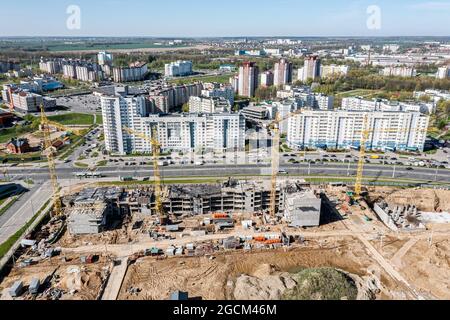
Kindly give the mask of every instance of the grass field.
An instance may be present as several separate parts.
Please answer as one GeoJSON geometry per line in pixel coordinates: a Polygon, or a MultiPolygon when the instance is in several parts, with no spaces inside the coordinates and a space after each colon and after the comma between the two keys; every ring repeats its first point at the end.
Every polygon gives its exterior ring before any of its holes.
{"type": "Polygon", "coordinates": [[[227,83],[228,83],[231,76],[230,74],[226,74],[227,75],[202,76],[196,76],[192,77],[184,78],[169,80],[169,83],[180,84],[186,84],[198,81],[208,82],[227,83]]]}
{"type": "Polygon", "coordinates": [[[67,114],[57,115],[47,117],[52,121],[57,122],[63,125],[90,125],[94,124],[94,115],[90,114],[76,113],[69,113],[67,114]]]}

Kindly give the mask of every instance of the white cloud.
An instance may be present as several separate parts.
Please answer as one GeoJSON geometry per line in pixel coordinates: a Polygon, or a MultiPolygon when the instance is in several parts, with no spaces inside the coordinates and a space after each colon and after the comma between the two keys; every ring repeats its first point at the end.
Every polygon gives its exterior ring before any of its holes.
{"type": "Polygon", "coordinates": [[[450,2],[449,2],[429,1],[428,2],[424,2],[415,4],[411,6],[413,9],[426,10],[450,10],[450,2]]]}

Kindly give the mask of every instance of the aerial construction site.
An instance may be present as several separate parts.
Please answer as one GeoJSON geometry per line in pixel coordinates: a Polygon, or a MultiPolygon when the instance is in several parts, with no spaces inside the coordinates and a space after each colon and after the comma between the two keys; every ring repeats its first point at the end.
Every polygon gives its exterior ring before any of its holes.
{"type": "Polygon", "coordinates": [[[18,247],[3,266],[0,285],[1,299],[73,300],[190,299],[450,299],[450,256],[450,242],[448,235],[450,228],[450,191],[433,189],[406,189],[391,187],[376,187],[362,188],[362,195],[356,199],[354,187],[341,184],[313,185],[301,179],[277,178],[273,193],[271,180],[242,180],[226,179],[207,184],[127,185],[116,183],[85,182],[61,190],[61,214],[44,214],[33,230],[22,239],[18,247]],[[328,283],[313,288],[302,281],[318,275],[328,283]],[[334,286],[340,290],[329,290],[328,286],[334,286]],[[331,291],[340,295],[330,295],[331,291]]]}

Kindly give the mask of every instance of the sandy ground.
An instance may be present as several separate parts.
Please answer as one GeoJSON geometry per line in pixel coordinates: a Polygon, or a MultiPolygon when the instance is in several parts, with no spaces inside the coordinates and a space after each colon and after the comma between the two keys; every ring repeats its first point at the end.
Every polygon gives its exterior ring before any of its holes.
{"type": "MultiPolygon", "coordinates": [[[[318,241],[308,241],[308,247],[294,249],[287,251],[282,250],[251,253],[245,253],[240,252],[218,255],[212,260],[204,257],[188,258],[177,258],[158,261],[153,258],[142,258],[129,268],[118,299],[167,299],[171,292],[177,290],[188,291],[191,297],[201,297],[206,300],[215,299],[233,299],[233,288],[235,279],[242,274],[254,275],[259,269],[261,265],[267,264],[275,266],[279,271],[292,271],[299,268],[325,266],[338,268],[359,276],[366,276],[371,268],[375,263],[367,254],[362,244],[355,239],[336,239],[330,240],[323,239],[320,243],[324,248],[320,249],[318,241]],[[130,288],[137,289],[138,293],[131,293],[130,288]]],[[[378,298],[384,299],[401,298],[402,294],[396,290],[401,290],[390,277],[382,273],[383,291],[378,298]]]]}
{"type": "Polygon", "coordinates": [[[425,239],[418,241],[405,255],[402,259],[401,272],[413,285],[439,299],[450,300],[450,241],[449,237],[434,238],[431,247],[429,241],[425,239]]]}
{"type": "MultiPolygon", "coordinates": [[[[0,291],[2,295],[1,299],[9,299],[8,290],[16,280],[22,280],[26,289],[33,278],[38,278],[42,284],[46,278],[54,273],[54,277],[52,283],[52,288],[62,289],[65,293],[61,300],[95,300],[100,290],[104,275],[105,269],[109,267],[109,263],[106,259],[102,258],[97,262],[92,264],[82,264],[78,257],[74,257],[66,262],[62,262],[59,256],[45,262],[22,268],[16,266],[0,285],[0,291]]],[[[30,295],[24,295],[20,299],[31,299],[30,295]]],[[[45,300],[46,298],[38,295],[37,300],[45,300]]]]}

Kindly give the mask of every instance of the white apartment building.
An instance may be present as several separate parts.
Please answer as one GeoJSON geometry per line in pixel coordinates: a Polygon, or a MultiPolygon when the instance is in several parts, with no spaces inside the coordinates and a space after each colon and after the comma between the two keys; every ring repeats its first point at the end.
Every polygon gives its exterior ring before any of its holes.
{"type": "Polygon", "coordinates": [[[416,112],[386,112],[378,111],[372,112],[350,111],[341,110],[335,111],[311,110],[304,110],[301,114],[295,115],[289,119],[287,138],[288,145],[293,148],[335,148],[344,149],[360,147],[363,129],[371,130],[366,146],[368,149],[385,150],[418,150],[423,151],[429,122],[429,116],[416,112]],[[368,127],[364,128],[364,117],[368,117],[368,127]]]}
{"type": "Polygon", "coordinates": [[[261,86],[264,87],[269,87],[274,85],[274,74],[270,71],[266,71],[262,73],[261,74],[261,86]]]}
{"type": "Polygon", "coordinates": [[[167,77],[171,77],[184,76],[192,74],[192,71],[193,65],[191,61],[178,61],[167,64],[165,64],[165,76],[167,77]]]}
{"type": "Polygon", "coordinates": [[[414,77],[418,74],[417,73],[415,69],[411,67],[401,66],[389,66],[391,67],[386,67],[382,70],[381,74],[384,76],[389,76],[408,77],[414,77]]]}
{"type": "Polygon", "coordinates": [[[112,64],[113,60],[113,54],[111,53],[106,52],[102,51],[104,52],[99,52],[97,56],[98,60],[98,64],[101,65],[112,64]]]}
{"type": "Polygon", "coordinates": [[[231,112],[231,106],[230,102],[222,97],[190,97],[189,104],[189,109],[190,113],[216,113],[231,112]]]}
{"type": "Polygon", "coordinates": [[[20,91],[11,94],[13,107],[17,110],[24,113],[33,112],[38,112],[40,109],[40,107],[43,103],[43,97],[40,95],[24,91],[20,91]]]}
{"type": "Polygon", "coordinates": [[[102,96],[101,101],[106,151],[117,154],[140,153],[152,153],[151,143],[146,140],[127,133],[123,128],[124,126],[151,137],[155,125],[158,133],[158,138],[162,151],[179,151],[183,152],[201,149],[210,150],[243,150],[245,146],[245,118],[239,113],[201,114],[196,113],[188,114],[156,115],[149,115],[145,102],[145,97],[102,96]]]}
{"type": "Polygon", "coordinates": [[[329,78],[347,75],[349,70],[349,66],[343,65],[329,65],[327,66],[321,66],[321,77],[324,78],[329,78]]]}
{"type": "Polygon", "coordinates": [[[414,92],[414,96],[415,98],[419,98],[423,96],[427,96],[431,98],[434,103],[436,103],[440,101],[441,100],[450,100],[450,93],[449,91],[435,90],[431,89],[427,89],[424,91],[420,91],[414,92]]]}
{"type": "Polygon", "coordinates": [[[447,66],[443,66],[445,67],[439,67],[437,72],[436,77],[438,79],[445,79],[450,78],[450,68],[447,66]]]}
{"type": "Polygon", "coordinates": [[[209,87],[207,83],[203,84],[204,88],[201,92],[202,97],[219,98],[223,98],[229,101],[230,105],[233,106],[234,104],[234,88],[230,85],[209,84],[209,87]]]}
{"type": "Polygon", "coordinates": [[[378,99],[366,100],[360,97],[347,97],[342,99],[341,109],[351,111],[411,111],[431,114],[435,111],[435,107],[434,103],[426,103],[422,102],[418,103],[393,102],[383,99],[378,99]]]}
{"type": "Polygon", "coordinates": [[[128,67],[114,67],[113,70],[113,78],[114,82],[121,82],[140,81],[144,79],[148,72],[148,67],[146,63],[135,63],[135,64],[128,67]]]}

